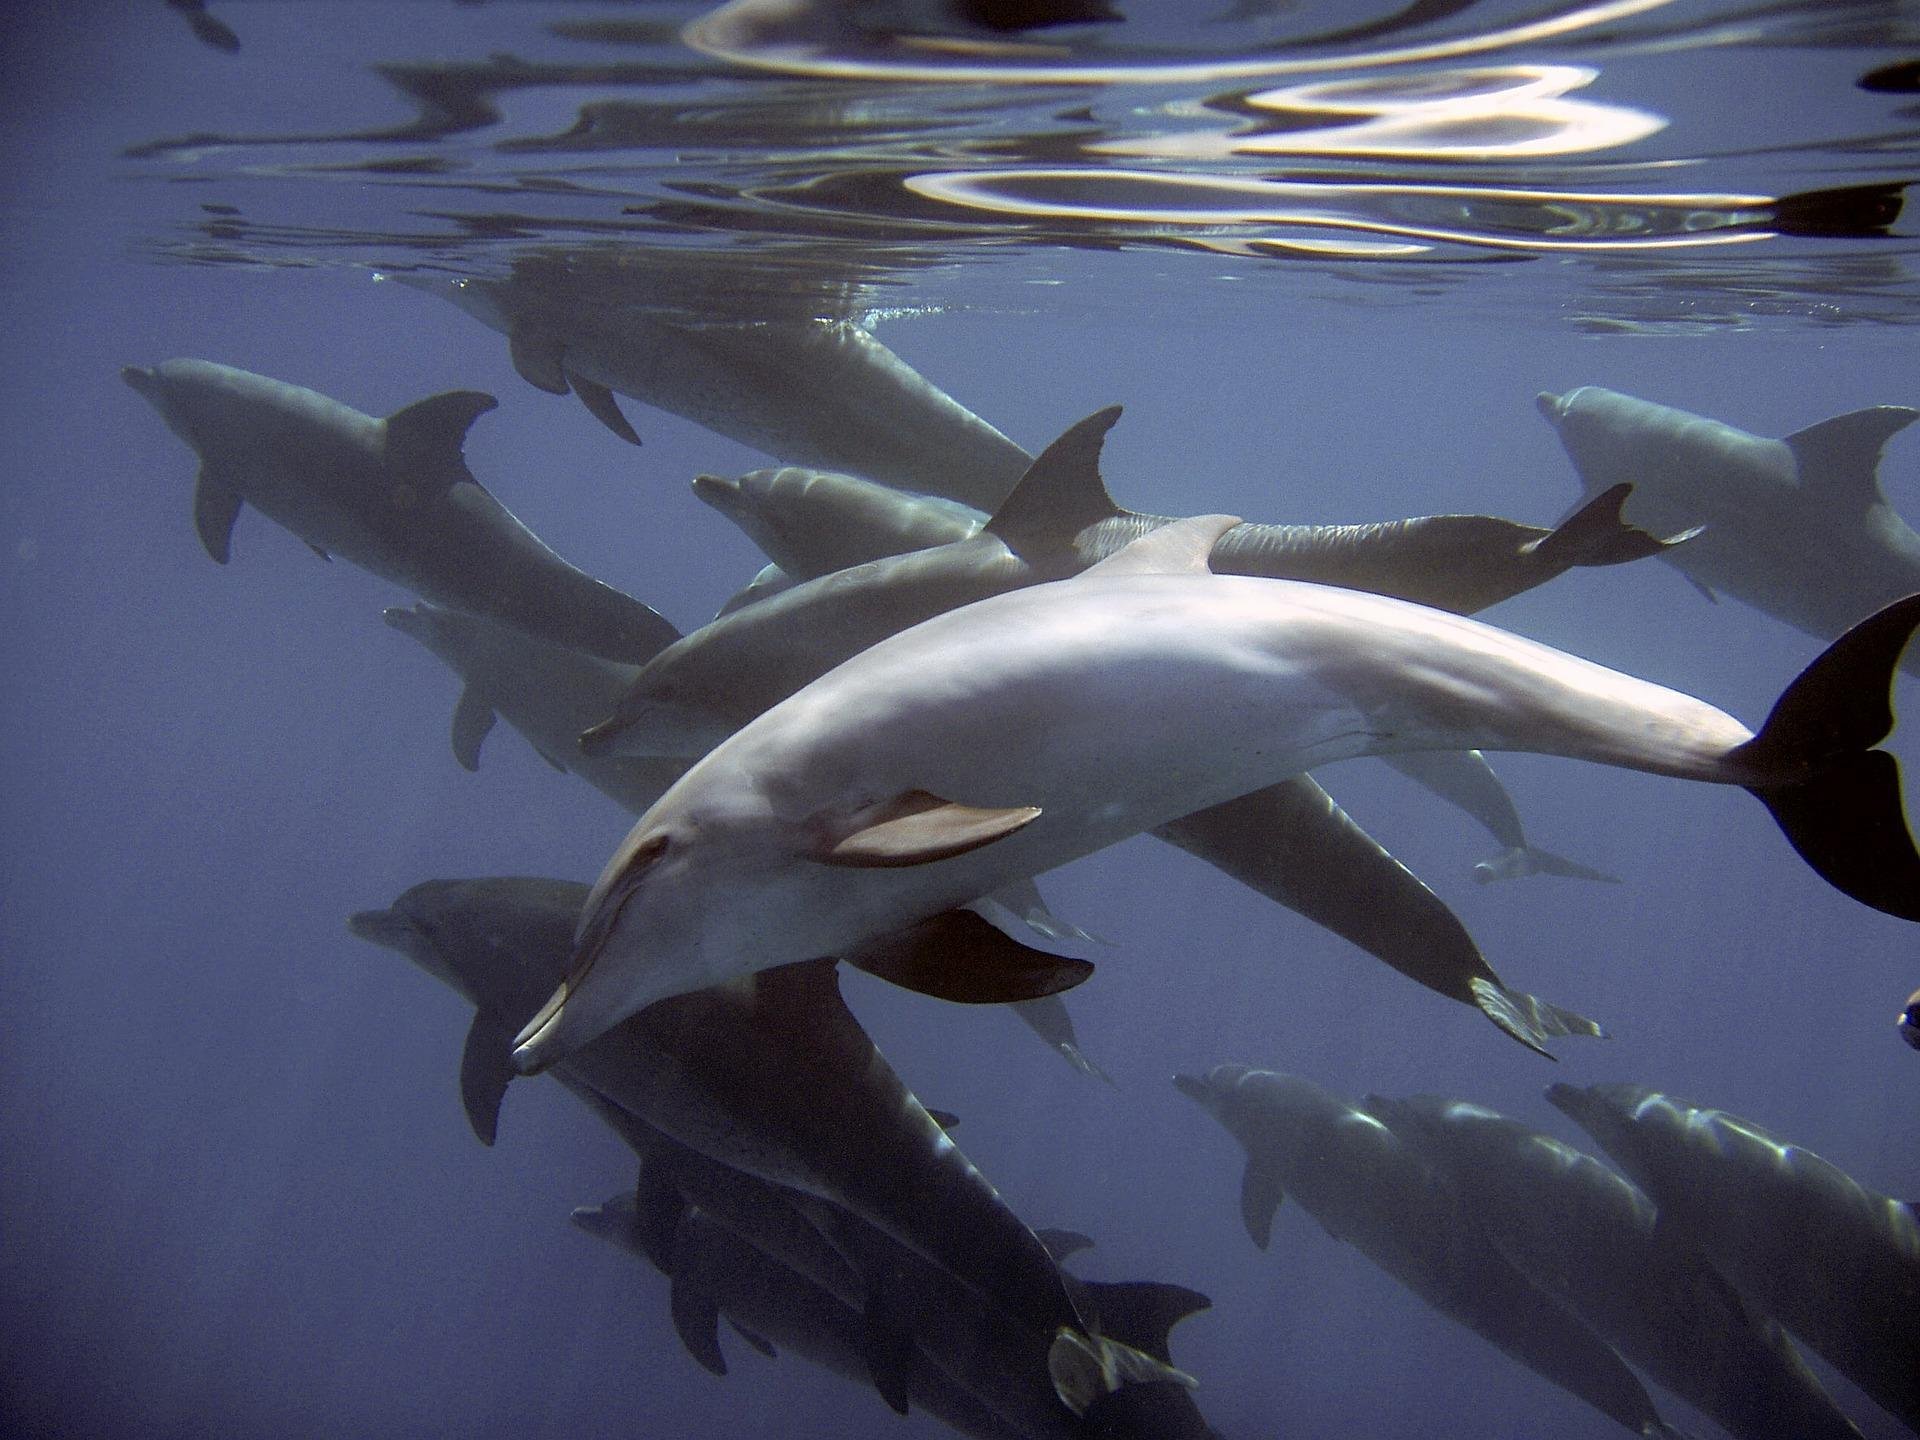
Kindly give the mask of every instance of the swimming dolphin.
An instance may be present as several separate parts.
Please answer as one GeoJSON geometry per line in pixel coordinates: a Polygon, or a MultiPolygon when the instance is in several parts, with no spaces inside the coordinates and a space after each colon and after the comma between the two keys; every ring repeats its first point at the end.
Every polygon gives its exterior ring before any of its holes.
{"type": "Polygon", "coordinates": [[[1916,989],[1910,997],[1897,1022],[1901,1037],[1912,1047],[1920,1050],[1920,989],[1916,989]]]}
{"type": "MultiPolygon", "coordinates": [[[[1104,438],[1121,413],[1112,406],[1073,425],[1028,468],[1016,490],[977,534],[931,549],[895,554],[808,580],[797,556],[786,555],[781,570],[804,581],[763,602],[740,608],[674,642],[646,665],[613,715],[582,735],[582,750],[697,756],[826,670],[913,624],[986,597],[1079,573],[1139,538],[1173,523],[1172,518],[1122,510],[1110,497],[1098,465],[1104,438]]],[[[1333,583],[1467,613],[1526,590],[1578,564],[1609,564],[1658,552],[1666,544],[1619,521],[1624,487],[1600,497],[1554,532],[1482,516],[1441,516],[1357,526],[1266,526],[1236,522],[1215,543],[1208,563],[1215,572],[1333,583]]],[[[740,496],[758,496],[755,514],[781,514],[795,505],[794,486],[745,487],[740,496]]]]}
{"type": "Polygon", "coordinates": [[[1551,1087],[1547,1099],[1587,1131],[1658,1206],[1661,1234],[1701,1252],[1747,1297],[1782,1323],[1911,1429],[1920,1431],[1920,1219],[1913,1206],[1876,1193],[1818,1156],[1725,1111],[1708,1109],[1636,1084],[1551,1087]]]}
{"type": "Polygon", "coordinates": [[[1398,1099],[1368,1096],[1363,1107],[1443,1174],[1473,1219],[1510,1263],[1661,1385],[1706,1413],[1738,1440],[1860,1440],[1860,1433],[1834,1404],[1771,1316],[1748,1305],[1700,1253],[1675,1243],[1657,1227],[1655,1206],[1645,1195],[1600,1162],[1548,1135],[1477,1104],[1429,1095],[1398,1099]]]}
{"type": "Polygon", "coordinates": [[[1920,862],[1903,816],[1897,761],[1873,747],[1892,729],[1888,677],[1920,616],[1920,596],[1899,603],[1848,632],[1786,692],[1758,736],[1714,706],[1458,616],[1344,588],[1207,574],[1205,556],[1232,518],[1204,517],[1159,530],[1075,579],[996,596],[927,621],[856,656],[746,726],[696,764],[638,823],[607,864],[583,913],[571,976],[517,1039],[516,1065],[537,1070],[652,1001],[786,961],[836,953],[1137,833],[1339,758],[1420,748],[1529,750],[1748,789],[1764,801],[1808,864],[1838,888],[1885,912],[1920,919],[1920,862]]]}
{"type": "Polygon", "coordinates": [[[1174,1085],[1214,1116],[1248,1153],[1240,1200],[1243,1221],[1256,1246],[1267,1248],[1274,1212],[1288,1194],[1335,1238],[1350,1244],[1425,1302],[1638,1435],[1672,1436],[1640,1382],[1606,1343],[1514,1268],[1488,1240],[1465,1202],[1430,1164],[1372,1115],[1301,1077],[1223,1064],[1204,1076],[1176,1074],[1174,1085]]]}
{"type": "MultiPolygon", "coordinates": [[[[1047,1251],[908,1091],[841,1000],[831,960],[779,970],[656,1006],[568,1058],[563,1074],[691,1148],[769,1181],[835,1202],[989,1297],[1022,1322],[1047,1331],[1083,1323],[1047,1251]]],[[[461,1067],[461,1094],[475,1132],[490,1144],[512,1070],[508,1060],[510,1037],[564,972],[585,887],[557,880],[502,878],[426,882],[407,891],[388,910],[357,913],[349,923],[355,934],[406,955],[476,1005],[461,1067]]]]}
{"type": "MultiPolygon", "coordinates": [[[[1624,481],[1634,485],[1630,511],[1642,524],[1703,526],[1695,540],[1662,556],[1709,596],[1721,590],[1809,634],[1829,641],[1862,617],[1920,588],[1920,538],[1893,509],[1880,488],[1876,472],[1884,444],[1920,416],[1912,407],[1880,406],[1841,415],[1773,441],[1713,420],[1599,387],[1583,386],[1560,396],[1541,394],[1538,407],[1556,431],[1589,494],[1624,481]]],[[[1909,657],[1904,668],[1920,675],[1920,657],[1909,657]]]]}
{"type": "Polygon", "coordinates": [[[927,380],[864,328],[846,319],[823,319],[811,314],[679,316],[665,313],[675,287],[650,278],[647,269],[576,252],[560,258],[522,257],[507,280],[468,278],[447,282],[402,275],[393,278],[442,297],[509,338],[514,367],[531,385],[554,394],[576,393],[593,414],[624,440],[640,443],[612,396],[615,391],[675,413],[782,461],[857,473],[887,484],[991,508],[1010,491],[1031,458],[1020,447],[927,380]]]}
{"type": "Polygon", "coordinates": [[[121,375],[200,456],[194,519],[203,544],[214,561],[227,563],[233,526],[244,503],[250,503],[324,556],[340,556],[435,603],[484,614],[605,659],[635,663],[649,659],[678,633],[652,609],[563,562],[474,479],[462,458],[463,437],[476,417],[496,407],[492,396],[470,391],[446,392],[377,419],[310,390],[214,362],[177,358],[150,369],[126,366],[121,375]]]}
{"type": "Polygon", "coordinates": [[[456,759],[466,770],[478,770],[482,744],[500,715],[555,769],[576,774],[635,815],[645,811],[686,768],[684,760],[626,756],[584,757],[573,742],[581,727],[601,715],[637,672],[635,666],[619,664],[548,642],[515,626],[462,611],[420,602],[411,607],[390,607],[382,613],[386,624],[419,642],[459,676],[464,685],[452,719],[452,745],[456,759]]]}

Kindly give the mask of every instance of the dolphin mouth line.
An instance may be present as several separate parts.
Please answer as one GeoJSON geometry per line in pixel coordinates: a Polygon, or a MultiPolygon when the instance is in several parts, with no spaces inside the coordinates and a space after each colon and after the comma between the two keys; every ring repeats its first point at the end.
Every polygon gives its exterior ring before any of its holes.
{"type": "Polygon", "coordinates": [[[544,1033],[556,1025],[564,1007],[584,982],[596,963],[604,946],[596,944],[583,958],[579,959],[554,992],[523,1028],[513,1043],[517,1049],[538,1045],[544,1033]]]}

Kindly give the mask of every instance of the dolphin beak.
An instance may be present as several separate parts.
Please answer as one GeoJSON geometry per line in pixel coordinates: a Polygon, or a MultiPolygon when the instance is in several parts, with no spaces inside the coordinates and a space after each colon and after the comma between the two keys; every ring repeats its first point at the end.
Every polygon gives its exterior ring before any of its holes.
{"type": "Polygon", "coordinates": [[[403,950],[413,935],[413,928],[404,917],[389,909],[357,912],[348,918],[348,928],[356,937],[396,950],[403,950]]]}
{"type": "Polygon", "coordinates": [[[151,369],[135,366],[126,366],[121,369],[121,378],[133,389],[144,396],[150,396],[154,389],[155,377],[151,369]]]}
{"type": "Polygon", "coordinates": [[[737,516],[742,508],[742,492],[738,480],[707,474],[699,474],[692,480],[692,488],[697,498],[730,518],[737,516]]]}
{"type": "Polygon", "coordinates": [[[1557,426],[1564,416],[1566,408],[1565,398],[1548,392],[1540,392],[1536,398],[1536,405],[1542,415],[1549,423],[1557,426]]]}
{"type": "Polygon", "coordinates": [[[1172,1077],[1173,1084],[1187,1097],[1203,1105],[1210,1105],[1216,1097],[1213,1089],[1205,1078],[1182,1073],[1175,1073],[1172,1077]]]}

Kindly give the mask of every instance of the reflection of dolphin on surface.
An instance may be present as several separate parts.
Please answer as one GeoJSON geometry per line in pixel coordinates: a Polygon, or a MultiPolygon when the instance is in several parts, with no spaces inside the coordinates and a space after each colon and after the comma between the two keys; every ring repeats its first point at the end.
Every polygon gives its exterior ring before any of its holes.
{"type": "Polygon", "coordinates": [[[467,278],[444,283],[403,275],[394,278],[443,297],[509,338],[514,366],[530,384],[554,394],[576,393],[596,417],[624,439],[639,443],[612,396],[615,391],[682,416],[779,460],[853,472],[887,484],[991,508],[1009,492],[1030,460],[1025,451],[916,372],[870,333],[850,320],[792,316],[677,318],[635,303],[609,305],[593,265],[540,263],[521,261],[510,280],[467,278]]]}
{"type": "Polygon", "coordinates": [[[1913,1206],[1876,1193],[1828,1162],[1724,1111],[1704,1108],[1636,1084],[1551,1087],[1547,1099],[1590,1133],[1658,1208],[1661,1234],[1700,1251],[1745,1295],[1781,1322],[1910,1428],[1920,1432],[1920,1223],[1913,1206]]]}
{"type": "Polygon", "coordinates": [[[1710,704],[1461,617],[1353,590],[1207,573],[1206,554],[1231,518],[1203,517],[1155,532],[1076,578],[984,599],[880,642],[754,720],[697,763],[637,825],[606,865],[584,913],[571,976],[519,1038],[515,1063],[536,1070],[651,1001],[789,960],[843,953],[866,937],[930,918],[1009,882],[1339,758],[1417,748],[1528,750],[1748,789],[1762,799],[1808,864],[1837,888],[1885,912],[1920,919],[1920,864],[1902,810],[1897,761],[1875,747],[1893,727],[1886,679],[1920,618],[1918,596],[1850,630],[1789,688],[1758,735],[1710,704]]]}
{"type": "MultiPolygon", "coordinates": [[[[1643,524],[1704,527],[1695,539],[1663,557],[1710,596],[1721,590],[1820,639],[1830,640],[1869,613],[1920,588],[1920,538],[1892,508],[1878,484],[1877,469],[1885,443],[1920,416],[1920,411],[1900,406],[1880,406],[1841,415],[1773,441],[1716,421],[1599,387],[1583,386],[1560,396],[1541,394],[1540,411],[1554,427],[1588,494],[1625,481],[1634,487],[1630,508],[1643,524]]],[[[1920,657],[1909,657],[1905,668],[1920,675],[1920,657]]]]}
{"type": "Polygon", "coordinates": [[[1427,1304],[1478,1334],[1518,1361],[1643,1437],[1676,1435],[1661,1420],[1644,1388],[1613,1350],[1509,1263],[1485,1236],[1468,1205],[1419,1154],[1374,1116],[1298,1076],[1222,1064],[1205,1076],[1175,1075],[1175,1086],[1210,1112],[1247,1152],[1240,1202],[1243,1221],[1255,1244],[1266,1249],[1275,1211],[1288,1194],[1335,1238],[1350,1244],[1427,1304]]]}
{"type": "Polygon", "coordinates": [[[650,608],[563,562],[473,478],[461,452],[467,427],[498,402],[480,392],[456,391],[427,398],[380,420],[305,388],[212,362],[177,358],[150,369],[126,366],[121,375],[201,457],[194,502],[196,530],[212,559],[226,563],[232,530],[244,502],[253,505],[324,556],[336,554],[433,602],[484,614],[606,659],[639,663],[677,637],[677,631],[650,608]]]}
{"type": "Polygon", "coordinates": [[[1859,1440],[1859,1432],[1834,1405],[1771,1315],[1754,1312],[1702,1255],[1664,1235],[1648,1198],[1605,1166],[1567,1144],[1479,1105],[1432,1096],[1391,1099],[1368,1096],[1363,1107],[1441,1172],[1492,1244],[1528,1279],[1579,1317],[1660,1385],[1707,1413],[1738,1440],[1859,1440]]]}

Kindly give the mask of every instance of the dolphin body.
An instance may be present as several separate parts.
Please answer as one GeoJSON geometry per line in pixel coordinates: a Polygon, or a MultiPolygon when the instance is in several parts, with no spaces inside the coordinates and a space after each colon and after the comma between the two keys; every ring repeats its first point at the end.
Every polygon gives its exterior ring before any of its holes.
{"type": "Polygon", "coordinates": [[[1752,790],[1819,874],[1867,905],[1920,919],[1920,863],[1902,811],[1897,761],[1873,747],[1892,729],[1888,677],[1920,616],[1920,596],[1899,603],[1846,634],[1787,691],[1759,735],[1707,703],[1457,616],[1344,588],[1207,574],[1205,556],[1231,518],[1203,517],[1155,532],[1073,580],[1006,593],[935,618],[872,647],[760,716],[702,759],[641,819],[604,868],[582,917],[572,974],[518,1038],[514,1062],[527,1071],[552,1062],[646,1004],[786,961],[843,953],[863,940],[937,915],[1003,885],[1339,758],[1420,749],[1525,749],[1752,790]]]}
{"type": "Polygon", "coordinates": [[[1825,1160],[1724,1111],[1704,1108],[1637,1084],[1608,1084],[1589,1087],[1551,1086],[1547,1099],[1587,1131],[1658,1206],[1660,1233],[1703,1254],[1754,1304],[1773,1315],[1909,1428],[1920,1433],[1920,1219],[1913,1206],[1874,1192],[1825,1160]]]}
{"type": "MultiPolygon", "coordinates": [[[[567,1059],[561,1078],[596,1094],[692,1149],[765,1180],[834,1202],[988,1297],[1020,1322],[1048,1333],[1083,1323],[1049,1254],[899,1079],[841,1000],[831,960],[776,971],[653,1007],[567,1059]]],[[[404,893],[389,909],[352,916],[353,933],[406,955],[476,1005],[461,1064],[461,1094],[471,1124],[483,1142],[492,1143],[505,1090],[514,1073],[508,1059],[511,1035],[565,971],[571,938],[586,887],[556,879],[502,878],[425,882],[404,893]]]]}
{"type": "MultiPolygon", "coordinates": [[[[1703,527],[1695,540],[1663,556],[1709,596],[1720,590],[1817,638],[1830,640],[1866,615],[1920,588],[1920,536],[1896,513],[1882,492],[1876,472],[1885,443],[1920,416],[1920,410],[1884,405],[1841,415],[1774,441],[1716,421],[1596,386],[1582,386],[1563,395],[1541,394],[1538,404],[1572,460],[1588,495],[1624,481],[1635,486],[1630,509],[1642,524],[1703,527]]],[[[1920,657],[1909,657],[1904,668],[1920,675],[1920,657]]]]}
{"type": "Polygon", "coordinates": [[[378,420],[311,390],[206,360],[174,359],[150,369],[126,366],[121,375],[201,457],[195,495],[195,526],[214,561],[227,563],[233,527],[243,504],[251,504],[326,557],[336,554],[437,604],[480,613],[608,660],[641,663],[677,637],[677,631],[649,607],[567,564],[506,510],[467,470],[461,449],[472,420],[495,407],[494,397],[473,391],[447,391],[378,420]]]}
{"type": "Polygon", "coordinates": [[[1709,1415],[1736,1440],[1859,1440],[1860,1431],[1839,1411],[1773,1318],[1750,1307],[1700,1253],[1675,1243],[1657,1227],[1655,1206],[1644,1194],[1602,1164],[1565,1143],[1479,1105],[1429,1095],[1394,1100],[1369,1095],[1363,1107],[1442,1173],[1476,1223],[1511,1264],[1662,1386],[1709,1415]]]}
{"type": "Polygon", "coordinates": [[[532,385],[553,394],[576,393],[592,413],[624,440],[640,443],[612,396],[615,391],[672,412],[782,461],[853,472],[884,483],[991,509],[1009,493],[1029,462],[1027,452],[927,380],[864,328],[847,320],[794,316],[752,320],[672,318],[643,306],[608,304],[589,270],[525,263],[507,281],[470,278],[447,282],[395,277],[442,297],[509,338],[514,368],[532,385]]]}
{"type": "Polygon", "coordinates": [[[1224,1064],[1205,1076],[1175,1075],[1174,1084],[1211,1114],[1248,1152],[1240,1202],[1243,1221],[1256,1246],[1266,1249],[1276,1208],[1288,1193],[1333,1236],[1350,1244],[1437,1311],[1467,1327],[1530,1369],[1642,1436],[1674,1436],[1638,1380],[1610,1347],[1513,1267],[1487,1239],[1467,1205],[1430,1164],[1372,1115],[1300,1077],[1224,1064]]]}

